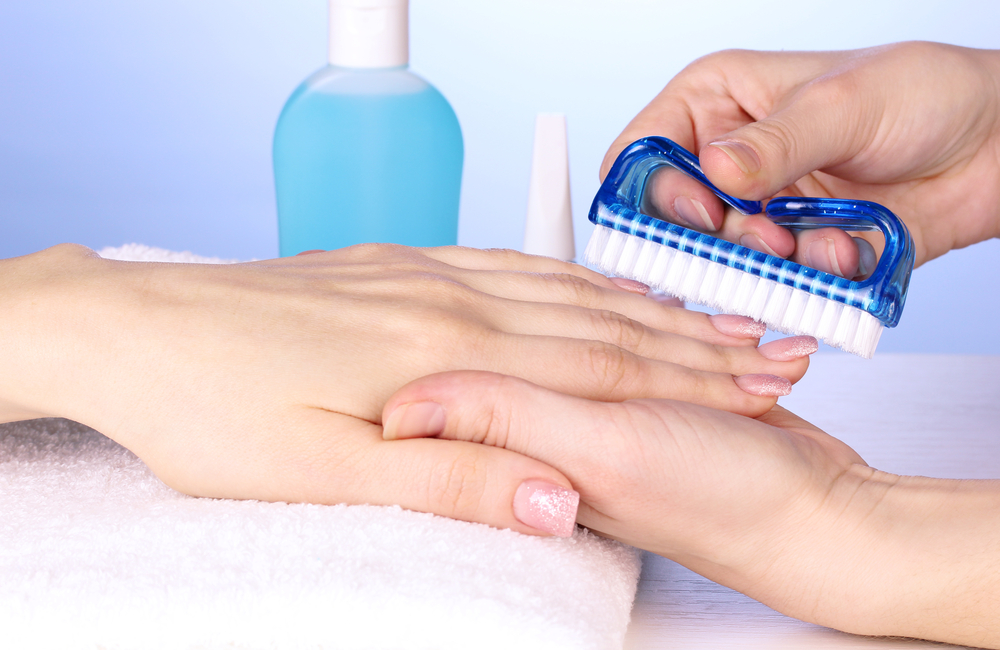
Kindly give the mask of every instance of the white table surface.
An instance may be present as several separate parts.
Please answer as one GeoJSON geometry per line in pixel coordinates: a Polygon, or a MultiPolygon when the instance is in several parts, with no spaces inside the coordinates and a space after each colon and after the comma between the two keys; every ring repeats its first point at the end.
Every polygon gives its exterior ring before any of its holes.
{"type": "MultiPolygon", "coordinates": [[[[948,478],[1000,478],[1000,356],[907,355],[879,354],[867,361],[843,353],[816,354],[807,376],[779,403],[853,446],[870,465],[889,472],[948,478]]],[[[912,640],[859,637],[791,619],[737,592],[714,583],[662,557],[647,554],[626,642],[627,650],[714,648],[948,648],[956,646],[912,640]]]]}

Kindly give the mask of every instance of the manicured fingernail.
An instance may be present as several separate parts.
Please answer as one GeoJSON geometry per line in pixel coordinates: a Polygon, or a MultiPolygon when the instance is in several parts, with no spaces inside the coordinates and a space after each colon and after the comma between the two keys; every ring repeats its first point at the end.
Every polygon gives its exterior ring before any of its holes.
{"type": "Polygon", "coordinates": [[[789,395],[792,389],[791,382],[784,378],[772,375],[764,374],[749,374],[735,377],[734,378],[735,383],[744,391],[753,395],[769,397],[777,397],[789,395]]]}
{"type": "Polygon", "coordinates": [[[415,402],[413,403],[403,404],[395,408],[383,424],[383,438],[388,440],[430,436],[438,435],[444,431],[446,420],[444,408],[439,404],[432,402],[415,402]]]}
{"type": "Polygon", "coordinates": [[[733,141],[720,141],[713,142],[709,145],[717,148],[724,152],[738,167],[743,174],[752,174],[758,172],[761,167],[760,160],[755,151],[743,143],[733,141]]]}
{"type": "Polygon", "coordinates": [[[774,361],[787,361],[807,356],[816,352],[819,348],[818,340],[811,336],[794,336],[769,342],[758,347],[759,353],[767,359],[774,361]]]}
{"type": "Polygon", "coordinates": [[[762,323],[750,318],[742,316],[723,314],[709,316],[710,321],[717,330],[726,335],[738,338],[761,338],[766,332],[766,326],[762,323]]]}
{"type": "Polygon", "coordinates": [[[678,196],[673,203],[673,208],[678,217],[693,228],[701,230],[715,231],[717,229],[704,205],[700,202],[685,196],[678,196]]]}
{"type": "Polygon", "coordinates": [[[327,252],[327,251],[320,249],[313,249],[311,250],[303,251],[297,254],[297,256],[302,255],[306,255],[318,253],[322,253],[327,252]]]}
{"type": "Polygon", "coordinates": [[[655,291],[648,294],[651,299],[664,306],[679,308],[684,308],[685,304],[683,300],[672,295],[657,291],[655,291]]]}
{"type": "Polygon", "coordinates": [[[877,264],[877,255],[874,248],[867,240],[860,238],[853,238],[859,250],[859,266],[857,274],[858,277],[864,277],[870,275],[874,270],[877,264]]]}
{"type": "Polygon", "coordinates": [[[577,512],[579,504],[579,493],[541,479],[531,479],[523,482],[516,491],[513,503],[514,514],[518,521],[537,530],[559,537],[570,537],[574,533],[577,512]]]}
{"type": "Polygon", "coordinates": [[[824,271],[843,277],[843,273],[836,257],[836,246],[834,240],[827,238],[822,238],[811,243],[807,248],[804,256],[807,265],[813,268],[824,271]]]}
{"type": "Polygon", "coordinates": [[[641,282],[623,278],[609,278],[612,282],[620,288],[628,292],[635,293],[645,296],[650,290],[649,286],[641,282]]]}
{"type": "Polygon", "coordinates": [[[748,233],[741,236],[738,243],[742,246],[766,253],[770,255],[780,257],[775,251],[764,242],[757,234],[748,233]]]}

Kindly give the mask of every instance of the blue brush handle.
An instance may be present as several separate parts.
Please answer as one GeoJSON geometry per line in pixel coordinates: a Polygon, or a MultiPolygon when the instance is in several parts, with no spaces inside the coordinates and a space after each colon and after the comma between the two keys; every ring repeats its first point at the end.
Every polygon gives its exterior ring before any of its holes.
{"type": "Polygon", "coordinates": [[[643,194],[653,171],[664,166],[674,167],[702,183],[723,201],[744,214],[762,213],[762,202],[738,199],[719,190],[705,176],[696,157],[681,146],[664,137],[651,136],[634,142],[620,154],[596,196],[589,215],[591,222],[640,237],[762,277],[865,310],[875,316],[887,327],[895,327],[901,315],[914,260],[912,241],[904,224],[886,208],[874,203],[855,200],[784,197],[770,200],[765,214],[777,224],[794,229],[833,227],[851,231],[881,231],[885,239],[885,248],[873,274],[863,281],[853,281],[757,251],[643,214],[641,210],[643,194]]]}
{"type": "Polygon", "coordinates": [[[830,198],[780,197],[767,202],[766,215],[775,223],[791,229],[810,229],[833,227],[848,231],[882,231],[885,246],[876,268],[864,282],[854,284],[871,286],[872,290],[872,303],[866,310],[876,316],[888,327],[896,326],[901,314],[915,257],[912,240],[905,225],[891,211],[876,203],[864,201],[830,198]]]}
{"type": "Polygon", "coordinates": [[[610,179],[616,190],[616,195],[627,204],[639,205],[648,179],[655,169],[666,166],[674,167],[695,179],[708,188],[722,200],[744,214],[759,214],[762,210],[762,203],[758,201],[748,201],[736,198],[723,192],[708,180],[702,170],[698,158],[684,148],[669,139],[659,136],[651,136],[639,140],[628,146],[619,156],[605,181],[606,186],[610,179]]]}

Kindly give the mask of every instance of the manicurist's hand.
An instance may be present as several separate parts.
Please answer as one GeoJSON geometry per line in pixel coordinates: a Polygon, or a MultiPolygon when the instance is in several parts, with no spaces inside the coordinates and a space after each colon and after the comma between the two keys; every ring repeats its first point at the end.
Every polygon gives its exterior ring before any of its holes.
{"type": "Polygon", "coordinates": [[[578,512],[560,487],[537,481],[518,486],[520,499],[511,502],[506,491],[484,494],[526,518],[563,526],[578,522],[605,535],[666,556],[718,582],[745,593],[788,615],[853,633],[915,637],[1000,648],[1000,481],[951,481],[889,475],[871,468],[849,447],[779,407],[756,420],[692,404],[651,398],[609,404],[562,394],[519,379],[481,372],[455,372],[419,379],[391,397],[383,415],[386,438],[403,444],[427,437],[480,443],[526,454],[562,472],[579,494],[578,512]]]}
{"type": "MultiPolygon", "coordinates": [[[[631,142],[646,135],[665,135],[698,154],[707,177],[725,192],[744,199],[762,200],[778,195],[851,198],[880,202],[906,222],[914,238],[917,265],[955,249],[1000,235],[1000,53],[932,43],[903,43],[870,49],[838,52],[774,52],[726,51],[706,56],[687,67],[629,124],[607,152],[602,169],[602,179],[619,153],[631,142]]],[[[796,236],[760,215],[748,217],[729,211],[707,189],[673,170],[655,175],[646,200],[656,214],[678,223],[849,278],[872,272],[882,237],[853,238],[837,229],[806,231],[796,236]]]]}
{"type": "Polygon", "coordinates": [[[480,499],[481,491],[532,477],[569,485],[560,472],[511,452],[468,444],[419,440],[397,445],[382,441],[380,419],[384,402],[402,385],[425,374],[454,369],[490,370],[518,376],[569,394],[592,398],[673,397],[748,414],[763,414],[805,371],[816,340],[798,337],[755,347],[763,328],[746,318],[712,317],[662,305],[643,296],[639,283],[613,282],[578,266],[510,252],[453,248],[423,249],[371,245],[249,264],[190,265],[119,262],[101,259],[84,247],[62,246],[21,258],[0,261],[0,422],[44,416],[63,416],[93,427],[134,451],[170,486],[192,495],[328,503],[392,504],[537,533],[552,532],[524,525],[510,515],[510,508],[480,499]]]}

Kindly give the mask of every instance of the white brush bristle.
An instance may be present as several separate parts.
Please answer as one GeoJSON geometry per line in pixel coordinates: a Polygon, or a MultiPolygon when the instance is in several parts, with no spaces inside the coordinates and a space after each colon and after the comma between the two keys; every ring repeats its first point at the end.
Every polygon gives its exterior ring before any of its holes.
{"type": "Polygon", "coordinates": [[[686,301],[704,305],[721,312],[746,316],[762,322],[771,329],[788,334],[813,336],[830,345],[865,358],[872,358],[884,325],[879,320],[863,310],[767,279],[648,240],[599,225],[595,229],[584,255],[584,263],[606,274],[637,280],[686,301]]]}

